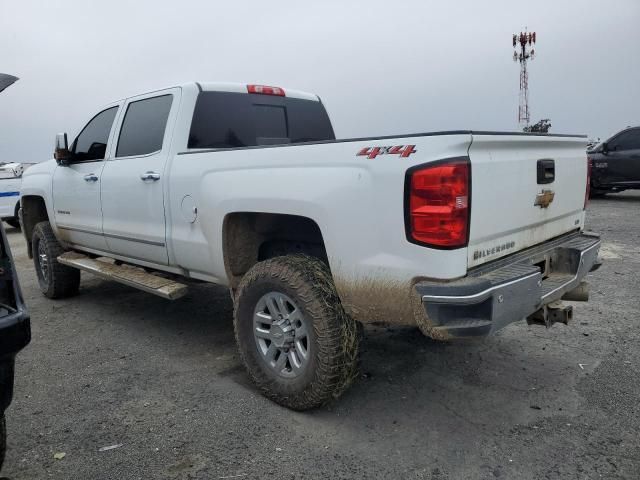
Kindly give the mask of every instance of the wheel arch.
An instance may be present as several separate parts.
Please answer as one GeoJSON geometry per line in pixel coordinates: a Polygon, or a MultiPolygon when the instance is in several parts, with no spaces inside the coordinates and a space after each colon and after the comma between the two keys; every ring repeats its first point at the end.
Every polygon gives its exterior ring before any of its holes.
{"type": "Polygon", "coordinates": [[[230,213],[225,216],[223,223],[222,243],[225,268],[231,289],[235,290],[245,274],[252,266],[261,261],[278,256],[296,253],[303,253],[321,259],[330,269],[323,234],[317,222],[309,217],[289,214],[242,211],[230,213]]]}
{"type": "Polygon", "coordinates": [[[27,250],[29,258],[33,258],[31,246],[33,231],[36,225],[41,222],[50,220],[47,209],[45,200],[42,196],[34,195],[26,195],[21,197],[20,204],[20,216],[22,229],[27,243],[27,250]]]}

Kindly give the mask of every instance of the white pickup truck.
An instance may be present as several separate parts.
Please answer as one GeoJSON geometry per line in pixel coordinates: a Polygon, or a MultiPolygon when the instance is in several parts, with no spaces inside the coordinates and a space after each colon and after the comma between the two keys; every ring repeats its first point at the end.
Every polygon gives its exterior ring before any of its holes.
{"type": "Polygon", "coordinates": [[[239,351],[253,380],[268,398],[293,409],[313,408],[339,395],[354,378],[358,346],[357,321],[418,326],[423,333],[437,339],[488,335],[518,319],[546,325],[570,320],[572,310],[561,299],[586,300],[589,291],[583,277],[598,265],[599,236],[583,232],[589,181],[584,136],[457,131],[336,140],[327,112],[316,95],[276,87],[213,83],[190,83],[121,100],[104,108],[91,119],[68,148],[66,134],[57,135],[55,159],[32,167],[24,174],[20,213],[23,229],[43,293],[53,299],[77,293],[82,269],[172,299],[185,294],[189,282],[202,281],[229,286],[235,307],[234,324],[239,351]]]}

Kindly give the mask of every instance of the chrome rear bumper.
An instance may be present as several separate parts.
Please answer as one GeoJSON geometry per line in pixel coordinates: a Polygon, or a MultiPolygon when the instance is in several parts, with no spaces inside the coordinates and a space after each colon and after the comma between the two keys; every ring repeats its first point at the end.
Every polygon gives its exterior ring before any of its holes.
{"type": "Polygon", "coordinates": [[[513,322],[525,319],[551,303],[561,299],[563,295],[578,287],[589,271],[598,267],[597,258],[601,240],[598,235],[575,232],[472,270],[465,278],[447,283],[428,281],[419,282],[415,286],[416,293],[420,296],[426,316],[425,322],[418,322],[436,337],[488,335],[513,322]]]}

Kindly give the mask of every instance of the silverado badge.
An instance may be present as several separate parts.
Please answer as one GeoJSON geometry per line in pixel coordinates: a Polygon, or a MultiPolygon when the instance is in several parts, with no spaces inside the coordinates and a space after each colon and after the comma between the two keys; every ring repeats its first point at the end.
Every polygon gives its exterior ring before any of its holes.
{"type": "Polygon", "coordinates": [[[538,206],[541,208],[547,208],[553,202],[555,194],[553,190],[543,190],[541,193],[537,194],[535,199],[534,206],[538,206]]]}

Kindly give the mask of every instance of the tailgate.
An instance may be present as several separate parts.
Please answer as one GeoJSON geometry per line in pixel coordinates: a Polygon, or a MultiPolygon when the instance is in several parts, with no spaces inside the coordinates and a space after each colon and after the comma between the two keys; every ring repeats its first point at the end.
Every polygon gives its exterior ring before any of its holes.
{"type": "Polygon", "coordinates": [[[471,218],[469,235],[468,266],[473,267],[516,252],[571,231],[582,228],[584,224],[584,206],[587,175],[586,138],[571,136],[543,136],[474,134],[469,151],[472,171],[471,178],[471,218]]]}

